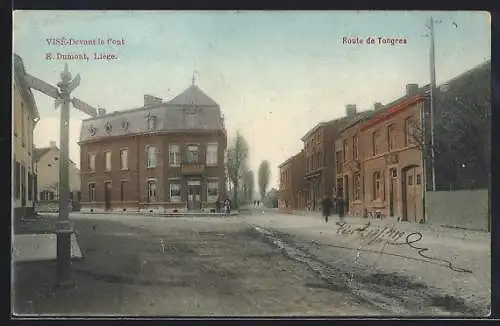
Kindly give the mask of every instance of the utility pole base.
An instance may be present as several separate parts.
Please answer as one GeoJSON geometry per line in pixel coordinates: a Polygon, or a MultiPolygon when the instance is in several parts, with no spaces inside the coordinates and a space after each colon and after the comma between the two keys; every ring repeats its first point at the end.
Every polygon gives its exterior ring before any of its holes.
{"type": "Polygon", "coordinates": [[[71,277],[71,236],[72,232],[58,232],[57,235],[57,284],[64,287],[70,283],[71,277]]]}

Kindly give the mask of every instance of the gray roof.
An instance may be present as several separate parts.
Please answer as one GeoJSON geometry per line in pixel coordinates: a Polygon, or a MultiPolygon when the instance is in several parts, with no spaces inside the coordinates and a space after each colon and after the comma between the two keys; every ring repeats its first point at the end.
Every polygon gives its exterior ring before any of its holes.
{"type": "Polygon", "coordinates": [[[108,137],[157,132],[206,131],[224,130],[224,125],[220,107],[194,84],[185,91],[170,101],[162,103],[146,106],[136,109],[115,112],[94,118],[83,120],[80,135],[80,142],[83,142],[108,137]],[[155,116],[156,120],[156,128],[153,130],[148,130],[148,118],[155,116]]]}
{"type": "Polygon", "coordinates": [[[22,58],[18,55],[14,53],[14,61],[13,65],[14,71],[14,81],[18,86],[20,90],[22,96],[24,100],[29,106],[32,111],[34,120],[39,118],[39,114],[35,100],[33,94],[30,89],[26,83],[24,78],[26,73],[24,65],[22,58]]]}

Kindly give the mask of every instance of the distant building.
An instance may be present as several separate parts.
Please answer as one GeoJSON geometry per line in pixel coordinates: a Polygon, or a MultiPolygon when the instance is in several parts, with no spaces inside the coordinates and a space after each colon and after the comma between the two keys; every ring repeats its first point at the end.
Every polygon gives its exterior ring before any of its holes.
{"type": "Polygon", "coordinates": [[[103,211],[107,210],[122,211],[172,212],[203,210],[214,207],[217,199],[225,195],[226,179],[224,161],[227,144],[227,137],[222,114],[219,105],[203,92],[194,84],[170,101],[164,102],[160,99],[148,95],[144,96],[144,104],[141,108],[107,114],[102,109],[99,117],[83,120],[80,138],[81,162],[82,211],[103,211]]]}
{"type": "Polygon", "coordinates": [[[304,195],[305,186],[306,186],[304,178],[305,167],[304,152],[302,149],[299,153],[286,160],[286,161],[279,165],[279,172],[280,178],[279,191],[278,208],[285,209],[299,209],[304,207],[306,198],[304,195]]]}
{"type": "Polygon", "coordinates": [[[23,61],[20,56],[14,54],[13,71],[13,159],[13,179],[12,183],[13,187],[12,198],[14,202],[14,216],[16,220],[21,217],[33,214],[36,197],[37,172],[33,164],[33,156],[34,146],[33,144],[34,130],[39,119],[39,115],[36,103],[30,88],[26,84],[24,78],[26,73],[23,61]]]}
{"type": "MultiPolygon", "coordinates": [[[[58,210],[59,206],[59,175],[60,149],[56,146],[56,142],[51,141],[49,147],[40,148],[36,148],[34,154],[34,159],[38,172],[38,211],[49,211],[58,210]]],[[[75,202],[79,202],[81,198],[80,187],[81,189],[80,171],[74,162],[70,160],[69,175],[70,199],[75,202]]]]}

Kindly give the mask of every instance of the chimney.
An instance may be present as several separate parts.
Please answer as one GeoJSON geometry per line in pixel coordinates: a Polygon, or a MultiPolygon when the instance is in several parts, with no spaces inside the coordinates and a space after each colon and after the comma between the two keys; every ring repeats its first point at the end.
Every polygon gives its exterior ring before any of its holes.
{"type": "Polygon", "coordinates": [[[355,115],[356,115],[357,111],[356,105],[354,104],[350,104],[346,105],[346,115],[347,117],[351,117],[355,115]]]}
{"type": "Polygon", "coordinates": [[[409,96],[417,95],[419,91],[419,87],[418,84],[407,84],[406,87],[406,95],[409,96]]]}
{"type": "Polygon", "coordinates": [[[146,94],[145,96],[144,94],[144,106],[148,106],[157,104],[161,104],[162,103],[162,99],[161,98],[146,94]]]}
{"type": "Polygon", "coordinates": [[[49,144],[51,148],[56,148],[57,146],[55,141],[50,141],[49,144]]]}
{"type": "Polygon", "coordinates": [[[378,102],[375,102],[373,106],[374,110],[379,110],[383,107],[382,103],[378,102]]]}
{"type": "Polygon", "coordinates": [[[106,114],[106,110],[102,108],[98,108],[98,116],[102,116],[106,114]]]}

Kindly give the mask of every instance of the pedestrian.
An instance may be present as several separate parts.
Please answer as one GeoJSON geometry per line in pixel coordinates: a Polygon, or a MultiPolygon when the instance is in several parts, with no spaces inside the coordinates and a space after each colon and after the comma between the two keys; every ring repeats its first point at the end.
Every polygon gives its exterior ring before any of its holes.
{"type": "Polygon", "coordinates": [[[332,200],[328,194],[325,194],[324,199],[323,197],[321,208],[324,219],[325,217],[325,222],[328,223],[328,219],[331,214],[331,210],[333,206],[332,200]]]}
{"type": "Polygon", "coordinates": [[[216,213],[220,213],[220,207],[221,205],[220,198],[217,198],[216,202],[215,203],[216,209],[216,213]]]}
{"type": "Polygon", "coordinates": [[[225,211],[226,215],[229,215],[230,214],[231,206],[231,200],[230,202],[229,198],[226,198],[225,202],[224,203],[225,211]]]}
{"type": "Polygon", "coordinates": [[[257,200],[257,207],[260,207],[260,200],[257,200]]]}

